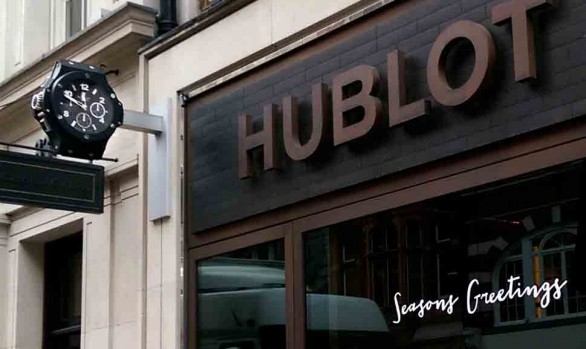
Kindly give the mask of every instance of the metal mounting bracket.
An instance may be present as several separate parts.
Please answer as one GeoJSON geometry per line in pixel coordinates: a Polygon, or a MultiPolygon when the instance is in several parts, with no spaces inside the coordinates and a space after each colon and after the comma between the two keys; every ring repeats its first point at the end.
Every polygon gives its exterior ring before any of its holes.
{"type": "Polygon", "coordinates": [[[170,194],[170,154],[168,134],[171,111],[172,105],[169,100],[169,103],[158,110],[153,111],[161,115],[156,115],[129,110],[124,110],[124,116],[123,123],[120,128],[141,132],[149,134],[148,139],[148,167],[147,171],[148,183],[147,188],[148,196],[148,212],[149,220],[153,221],[168,217],[170,217],[170,209],[171,205],[170,194]]]}
{"type": "Polygon", "coordinates": [[[120,128],[156,135],[160,135],[164,129],[164,117],[162,116],[145,113],[129,110],[124,110],[124,116],[123,123],[120,128]]]}

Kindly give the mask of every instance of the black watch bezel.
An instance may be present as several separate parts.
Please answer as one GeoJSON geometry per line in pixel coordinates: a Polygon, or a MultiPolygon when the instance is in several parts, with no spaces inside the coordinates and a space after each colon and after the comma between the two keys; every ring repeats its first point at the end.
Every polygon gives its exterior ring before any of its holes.
{"type": "Polygon", "coordinates": [[[83,143],[91,143],[103,141],[107,141],[112,135],[118,126],[122,124],[123,118],[123,106],[112,89],[109,85],[104,74],[99,72],[84,71],[78,70],[73,70],[63,74],[59,74],[50,85],[48,96],[48,105],[46,109],[50,110],[51,117],[53,120],[53,124],[60,128],[63,132],[69,135],[83,143]],[[97,134],[89,134],[77,131],[65,125],[65,120],[58,120],[55,109],[56,102],[60,96],[58,96],[55,87],[60,84],[64,86],[68,85],[73,81],[79,79],[86,79],[95,81],[97,86],[105,91],[108,96],[112,95],[113,109],[113,114],[111,122],[114,127],[109,127],[97,134]]]}

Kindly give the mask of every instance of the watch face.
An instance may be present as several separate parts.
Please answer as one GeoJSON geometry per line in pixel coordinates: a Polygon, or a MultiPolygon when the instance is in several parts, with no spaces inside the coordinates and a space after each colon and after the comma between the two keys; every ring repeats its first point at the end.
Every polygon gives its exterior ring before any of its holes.
{"type": "Polygon", "coordinates": [[[116,106],[119,102],[109,88],[102,83],[99,79],[95,80],[86,74],[74,74],[76,75],[65,76],[57,81],[53,88],[52,97],[52,102],[53,112],[56,117],[63,126],[83,135],[83,138],[88,139],[93,138],[92,135],[98,135],[103,133],[109,129],[115,127],[113,121],[116,106]]]}

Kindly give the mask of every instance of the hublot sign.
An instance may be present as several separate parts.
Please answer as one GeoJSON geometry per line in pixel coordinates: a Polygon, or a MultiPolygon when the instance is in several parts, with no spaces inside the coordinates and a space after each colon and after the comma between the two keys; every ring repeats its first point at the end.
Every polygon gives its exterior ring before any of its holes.
{"type": "MultiPolygon", "coordinates": [[[[299,133],[299,109],[295,96],[286,96],[282,103],[282,137],[287,157],[297,161],[307,159],[328,141],[336,146],[365,136],[383,120],[382,101],[375,95],[380,83],[380,75],[376,68],[365,65],[359,65],[333,77],[331,88],[331,106],[329,102],[329,87],[323,83],[312,86],[312,101],[311,132],[307,141],[302,144],[299,133]],[[351,119],[347,116],[357,109],[362,111],[361,117],[351,119]]],[[[464,104],[473,99],[490,81],[496,57],[496,50],[493,36],[483,25],[467,20],[461,20],[452,24],[442,31],[435,41],[429,53],[426,70],[428,88],[433,99],[440,105],[454,107],[464,104]],[[475,62],[470,76],[461,86],[453,88],[446,77],[445,58],[455,43],[462,40],[470,41],[474,50],[475,62]]],[[[514,0],[494,6],[491,15],[493,24],[500,25],[510,22],[512,28],[513,56],[515,80],[520,82],[537,78],[533,26],[527,15],[530,11],[551,5],[552,0],[514,0]]],[[[253,132],[252,115],[240,114],[238,121],[238,173],[240,178],[252,177],[253,171],[252,151],[262,147],[264,170],[270,170],[278,167],[277,144],[277,105],[269,104],[264,107],[262,131],[253,132]]],[[[387,54],[388,128],[431,114],[431,100],[424,98],[410,103],[406,102],[405,59],[402,50],[395,50],[387,54]]]]}
{"type": "Polygon", "coordinates": [[[404,178],[464,156],[476,157],[478,153],[495,154],[496,147],[505,147],[521,137],[537,138],[573,123],[583,122],[586,111],[586,45],[583,1],[557,0],[554,7],[545,0],[417,0],[391,2],[355,21],[233,79],[228,80],[186,102],[186,190],[188,231],[196,233],[307,202],[319,202],[329,194],[348,192],[368,183],[392,183],[394,178],[404,178]]]}

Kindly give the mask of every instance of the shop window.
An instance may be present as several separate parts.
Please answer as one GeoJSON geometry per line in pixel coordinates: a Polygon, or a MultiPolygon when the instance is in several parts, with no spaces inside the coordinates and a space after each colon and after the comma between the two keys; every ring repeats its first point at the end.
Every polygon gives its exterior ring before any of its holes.
{"type": "Polygon", "coordinates": [[[65,0],[65,8],[66,30],[66,38],[69,38],[79,32],[83,28],[84,22],[84,15],[85,0],[65,0]]]}
{"type": "Polygon", "coordinates": [[[576,241],[577,224],[572,223],[564,226],[555,225],[532,234],[511,247],[512,253],[506,252],[502,262],[498,264],[495,273],[494,289],[505,288],[507,276],[517,276],[524,280],[524,284],[541,285],[545,282],[553,282],[556,278],[560,280],[568,280],[568,286],[563,291],[561,299],[552,301],[551,305],[544,309],[540,307],[539,301],[529,302],[530,306],[526,306],[522,300],[508,301],[495,308],[497,324],[509,324],[513,322],[522,323],[528,321],[535,321],[568,317],[574,315],[579,315],[586,312],[586,295],[581,293],[577,290],[570,277],[573,273],[572,269],[574,262],[574,253],[576,241]],[[522,270],[529,270],[531,275],[524,275],[522,270]]]}
{"type": "Polygon", "coordinates": [[[391,347],[397,344],[386,325],[393,321],[394,295],[398,292],[405,296],[402,302],[444,298],[452,291],[460,274],[457,268],[457,252],[452,237],[454,226],[450,221],[452,213],[415,208],[396,212],[374,215],[305,234],[305,268],[307,295],[308,348],[364,348],[391,347]],[[343,314],[354,314],[348,317],[343,314]]]}
{"type": "MultiPolygon", "coordinates": [[[[525,310],[524,301],[521,299],[514,299],[512,300],[507,300],[494,309],[498,312],[496,318],[503,322],[523,322],[525,318],[525,310]]],[[[515,255],[504,262],[499,271],[499,281],[498,285],[505,285],[508,276],[517,276],[524,280],[523,267],[523,261],[520,255],[515,255]]],[[[494,288],[498,290],[498,287],[494,288]]]]}
{"type": "MultiPolygon", "coordinates": [[[[352,349],[357,348],[457,348],[514,349],[529,339],[534,343],[549,343],[544,339],[566,332],[568,318],[586,330],[586,296],[578,290],[576,268],[578,256],[574,253],[580,229],[578,222],[584,214],[581,202],[582,173],[579,166],[569,165],[471,190],[343,222],[304,233],[304,254],[306,301],[306,348],[352,349]],[[523,294],[498,301],[493,299],[500,290],[504,292],[511,277],[517,277],[520,283],[513,288],[536,287],[559,280],[560,298],[554,298],[554,287],[549,292],[551,302],[542,308],[541,303],[548,291],[539,291],[538,295],[523,294]],[[548,332],[535,331],[535,325],[548,328],[548,332]]],[[[562,347],[579,347],[579,339],[564,337],[562,347]]],[[[533,345],[536,349],[550,347],[533,345]]]]}
{"type": "Polygon", "coordinates": [[[55,47],[74,36],[87,26],[88,0],[50,0],[50,41],[51,47],[55,47]]]}
{"type": "Polygon", "coordinates": [[[284,259],[284,242],[279,240],[228,253],[198,262],[198,299],[197,303],[198,315],[198,348],[220,349],[253,349],[257,348],[276,349],[285,349],[285,282],[284,259]]]}
{"type": "Polygon", "coordinates": [[[83,236],[81,232],[68,237],[47,243],[45,253],[45,306],[44,349],[75,349],[80,348],[81,318],[82,258],[83,236]]]}

